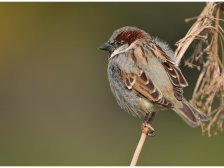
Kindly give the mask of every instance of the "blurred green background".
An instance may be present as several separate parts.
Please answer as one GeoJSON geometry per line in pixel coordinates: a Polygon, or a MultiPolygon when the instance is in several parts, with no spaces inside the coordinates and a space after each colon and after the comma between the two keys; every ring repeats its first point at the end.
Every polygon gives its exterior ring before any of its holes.
{"type": "MultiPolygon", "coordinates": [[[[193,22],[185,23],[183,19],[199,15],[206,3],[0,3],[0,131],[0,165],[129,165],[131,159],[139,138],[141,121],[129,115],[120,109],[110,91],[106,74],[108,54],[98,50],[98,46],[107,40],[114,30],[126,25],[137,26],[147,31],[152,35],[157,36],[169,43],[171,48],[175,49],[174,43],[185,35],[193,22]]],[[[224,165],[223,153],[224,145],[224,135],[220,134],[211,138],[201,135],[200,128],[193,129],[189,127],[172,111],[165,111],[158,114],[154,124],[158,136],[148,139],[143,149],[138,165],[224,165]]],[[[181,66],[190,86],[185,89],[185,98],[190,98],[198,75],[198,71],[185,68],[181,66]]]]}

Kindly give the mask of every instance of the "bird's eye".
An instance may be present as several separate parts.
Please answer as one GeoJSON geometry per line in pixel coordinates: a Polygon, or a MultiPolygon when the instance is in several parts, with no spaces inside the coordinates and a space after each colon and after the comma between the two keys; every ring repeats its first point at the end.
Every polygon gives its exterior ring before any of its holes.
{"type": "Polygon", "coordinates": [[[121,45],[121,41],[117,41],[117,43],[116,41],[117,45],[121,45]]]}
{"type": "Polygon", "coordinates": [[[122,41],[116,41],[116,45],[119,46],[123,45],[125,43],[122,41]]]}

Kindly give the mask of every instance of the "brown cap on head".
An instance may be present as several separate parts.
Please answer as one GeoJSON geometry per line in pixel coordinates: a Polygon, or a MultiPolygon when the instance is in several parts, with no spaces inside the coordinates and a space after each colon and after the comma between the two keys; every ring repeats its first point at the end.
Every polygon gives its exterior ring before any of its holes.
{"type": "Polygon", "coordinates": [[[117,31],[114,31],[112,35],[108,41],[99,47],[99,49],[109,51],[111,53],[116,49],[121,46],[125,44],[131,45],[133,42],[139,39],[146,38],[150,38],[150,36],[144,31],[136,27],[133,27],[127,26],[116,30],[117,31]]]}
{"type": "Polygon", "coordinates": [[[144,31],[136,27],[133,27],[127,26],[116,30],[113,34],[110,39],[112,39],[118,41],[124,41],[122,42],[126,43],[130,45],[131,44],[138,39],[149,37],[149,35],[144,31]]]}

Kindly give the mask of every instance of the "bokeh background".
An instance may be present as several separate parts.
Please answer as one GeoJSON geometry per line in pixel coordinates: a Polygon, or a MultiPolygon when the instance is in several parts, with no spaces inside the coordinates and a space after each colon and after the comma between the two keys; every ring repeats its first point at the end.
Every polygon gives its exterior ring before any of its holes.
{"type": "MultiPolygon", "coordinates": [[[[110,91],[106,74],[108,54],[97,49],[99,45],[106,41],[115,29],[128,25],[137,26],[168,42],[171,48],[175,49],[174,43],[183,37],[193,22],[185,23],[183,19],[199,15],[206,3],[0,3],[0,165],[109,165],[129,165],[131,159],[139,138],[141,121],[129,115],[120,109],[110,91]]],[[[138,165],[224,165],[223,153],[224,149],[224,135],[220,134],[211,138],[201,135],[200,128],[193,129],[189,127],[172,111],[165,111],[158,114],[154,124],[158,136],[147,140],[141,155],[138,165]]],[[[184,67],[182,62],[181,66],[190,86],[185,89],[185,97],[190,98],[198,75],[197,70],[188,69],[184,67]]]]}

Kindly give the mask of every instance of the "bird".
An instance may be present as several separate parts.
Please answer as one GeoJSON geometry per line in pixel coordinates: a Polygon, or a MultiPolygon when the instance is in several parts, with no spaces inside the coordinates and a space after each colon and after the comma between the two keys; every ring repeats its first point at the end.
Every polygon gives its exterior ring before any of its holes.
{"type": "Polygon", "coordinates": [[[140,118],[144,118],[145,124],[144,126],[150,126],[146,124],[154,119],[156,112],[171,109],[177,113],[189,126],[194,127],[200,125],[200,122],[209,120],[208,119],[207,115],[201,112],[190,104],[183,96],[183,88],[189,85],[186,80],[176,62],[176,58],[174,52],[169,48],[168,44],[157,37],[152,36],[140,28],[129,26],[125,26],[114,31],[108,41],[107,41],[98,48],[109,52],[107,72],[109,82],[111,90],[119,106],[126,111],[140,118]]]}

